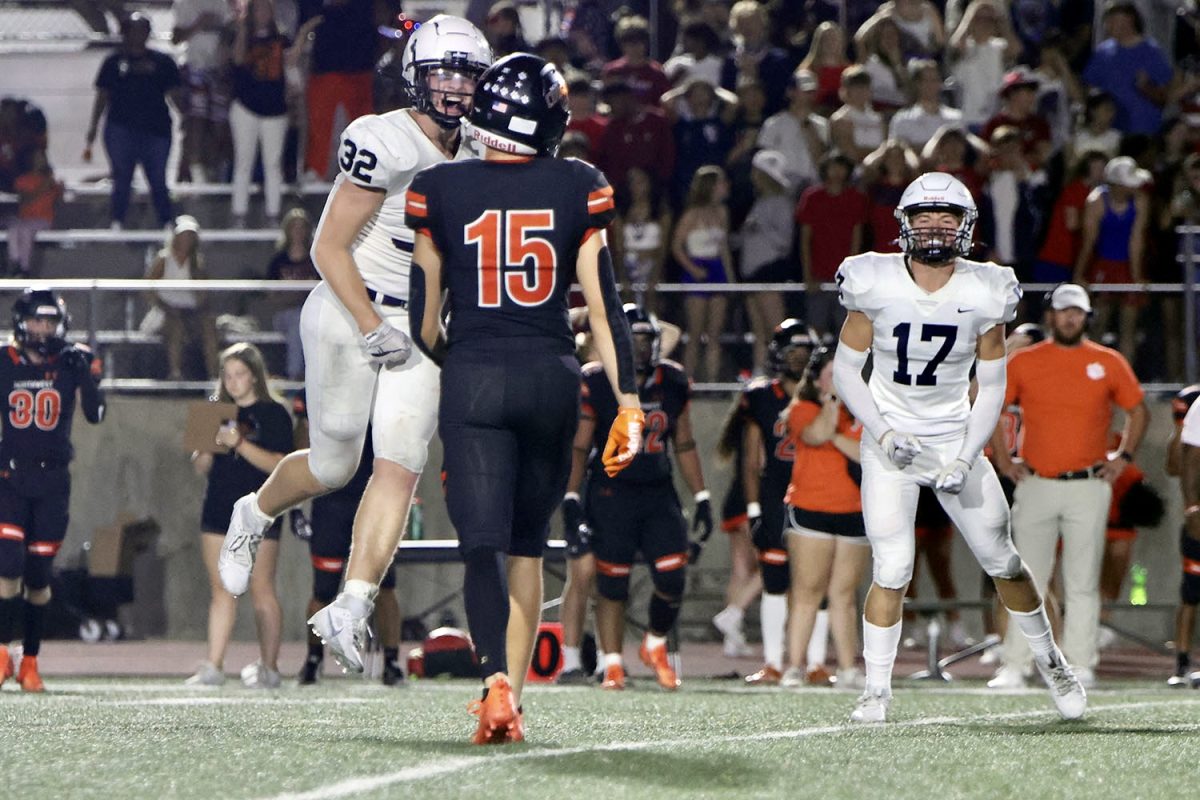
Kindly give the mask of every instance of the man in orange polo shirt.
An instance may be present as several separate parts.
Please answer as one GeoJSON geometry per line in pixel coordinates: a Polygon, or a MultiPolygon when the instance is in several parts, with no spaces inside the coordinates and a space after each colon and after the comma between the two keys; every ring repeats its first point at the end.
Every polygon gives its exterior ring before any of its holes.
{"type": "MultiPolygon", "coordinates": [[[[1013,460],[1001,446],[995,453],[997,468],[1016,483],[1012,519],[1015,545],[1043,593],[1053,570],[1056,546],[1061,535],[1065,614],[1062,649],[1085,688],[1093,684],[1097,655],[1096,638],[1100,606],[1099,581],[1104,548],[1106,521],[1114,481],[1131,462],[1150,418],[1141,387],[1122,354],[1088,340],[1085,331],[1092,307],[1087,291],[1075,284],[1062,284],[1051,294],[1049,320],[1051,338],[1016,354],[1008,361],[1006,403],[1021,406],[1024,432],[1019,460],[1013,460]],[[1121,448],[1111,455],[1106,448],[1114,403],[1126,412],[1121,448]]],[[[993,688],[1022,687],[1032,658],[1027,643],[1010,629],[1005,644],[1005,664],[989,684],[993,688]]]]}

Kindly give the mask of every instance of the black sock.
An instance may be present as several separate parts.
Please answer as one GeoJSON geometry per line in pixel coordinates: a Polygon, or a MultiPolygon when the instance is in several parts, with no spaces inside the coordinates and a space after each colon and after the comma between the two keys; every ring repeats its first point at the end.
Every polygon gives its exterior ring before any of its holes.
{"type": "Polygon", "coordinates": [[[22,601],[22,597],[18,595],[7,599],[0,599],[0,645],[7,645],[13,640],[18,610],[22,601]]]}
{"type": "Polygon", "coordinates": [[[323,660],[324,652],[324,646],[320,641],[314,643],[310,642],[308,645],[308,654],[307,658],[310,660],[323,660]]]}
{"type": "Polygon", "coordinates": [[[656,591],[651,598],[649,608],[649,630],[656,635],[665,636],[673,627],[677,619],[680,608],[680,599],[669,600],[662,598],[656,591]]]}
{"type": "Polygon", "coordinates": [[[24,626],[23,655],[27,656],[36,657],[39,653],[43,632],[46,605],[36,605],[26,600],[24,612],[24,626]]]}
{"type": "Polygon", "coordinates": [[[1176,670],[1176,675],[1182,675],[1188,672],[1190,665],[1190,657],[1188,652],[1184,651],[1176,652],[1176,661],[1177,665],[1176,670]]]}
{"type": "Polygon", "coordinates": [[[507,672],[506,636],[510,609],[507,582],[505,554],[489,549],[474,549],[466,558],[463,599],[470,633],[479,662],[482,678],[501,672],[507,672]]]}
{"type": "Polygon", "coordinates": [[[399,652],[399,647],[383,647],[384,661],[390,663],[398,662],[399,652]]]}

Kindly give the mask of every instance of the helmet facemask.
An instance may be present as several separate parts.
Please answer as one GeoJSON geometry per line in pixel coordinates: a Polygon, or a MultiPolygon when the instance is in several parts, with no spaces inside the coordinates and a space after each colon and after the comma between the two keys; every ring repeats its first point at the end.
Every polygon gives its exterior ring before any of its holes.
{"type": "Polygon", "coordinates": [[[430,117],[441,127],[448,130],[456,129],[468,114],[476,82],[483,71],[483,67],[452,57],[448,57],[439,62],[427,62],[416,64],[414,82],[406,86],[412,106],[417,111],[430,117]]]}
{"type": "Polygon", "coordinates": [[[813,349],[807,345],[793,344],[780,350],[778,358],[779,374],[793,381],[798,381],[802,379],[813,349]]]}
{"type": "Polygon", "coordinates": [[[897,209],[896,216],[900,224],[900,245],[904,253],[922,263],[932,266],[949,266],[959,257],[970,253],[977,214],[976,210],[954,205],[916,205],[897,209]],[[959,221],[954,229],[937,226],[915,228],[911,221],[918,215],[924,212],[953,214],[959,221]]]}
{"type": "Polygon", "coordinates": [[[660,358],[661,336],[656,326],[643,324],[632,325],[633,353],[636,371],[640,374],[648,374],[660,358]]]}
{"type": "Polygon", "coordinates": [[[54,313],[39,313],[21,318],[15,326],[15,338],[24,350],[35,352],[43,357],[51,357],[58,354],[66,345],[66,326],[64,317],[56,309],[54,313]],[[52,331],[46,333],[39,330],[34,330],[30,323],[34,321],[50,321],[53,325],[52,331]]]}

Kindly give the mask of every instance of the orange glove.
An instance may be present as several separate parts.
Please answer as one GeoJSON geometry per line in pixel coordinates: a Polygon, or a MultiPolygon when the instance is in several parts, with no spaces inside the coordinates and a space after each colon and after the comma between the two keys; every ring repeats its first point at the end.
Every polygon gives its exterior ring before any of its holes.
{"type": "Polygon", "coordinates": [[[644,423],[644,412],[639,408],[622,407],[618,409],[617,415],[610,430],[602,459],[606,474],[610,477],[614,477],[622,470],[629,465],[640,450],[644,423]]]}

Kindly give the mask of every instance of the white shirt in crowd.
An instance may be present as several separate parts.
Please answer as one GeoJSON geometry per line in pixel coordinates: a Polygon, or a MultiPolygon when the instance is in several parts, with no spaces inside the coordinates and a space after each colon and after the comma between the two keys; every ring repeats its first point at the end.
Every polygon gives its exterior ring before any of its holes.
{"type": "MultiPolygon", "coordinates": [[[[757,144],[760,149],[780,151],[786,158],[788,177],[794,193],[816,181],[818,176],[817,165],[810,152],[800,119],[786,109],[766,119],[759,133],[757,144]]],[[[806,117],[821,144],[827,146],[829,142],[828,121],[819,114],[811,113],[806,117]]]]}
{"type": "MultiPolygon", "coordinates": [[[[181,49],[180,64],[196,70],[204,70],[215,69],[218,65],[221,42],[221,31],[205,30],[197,32],[186,40],[181,49]]],[[[188,27],[194,24],[205,13],[216,15],[227,25],[232,19],[228,2],[224,0],[174,0],[173,11],[176,27],[188,27]]]]}
{"type": "Polygon", "coordinates": [[[959,101],[963,116],[963,122],[967,125],[983,125],[993,114],[997,106],[999,89],[1002,83],[1005,70],[1006,39],[994,37],[982,43],[969,39],[962,57],[952,67],[951,74],[958,87],[959,101]]]}
{"type": "Polygon", "coordinates": [[[889,138],[899,139],[919,151],[943,125],[956,125],[962,122],[963,114],[957,109],[940,104],[935,112],[929,112],[920,104],[901,109],[893,116],[889,126],[889,138]]]}

